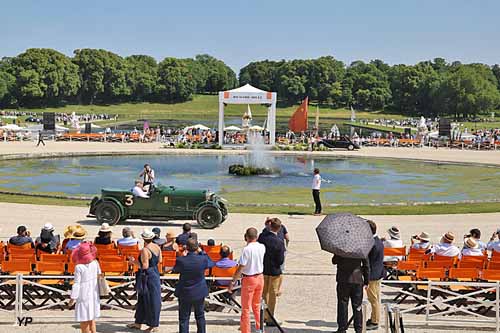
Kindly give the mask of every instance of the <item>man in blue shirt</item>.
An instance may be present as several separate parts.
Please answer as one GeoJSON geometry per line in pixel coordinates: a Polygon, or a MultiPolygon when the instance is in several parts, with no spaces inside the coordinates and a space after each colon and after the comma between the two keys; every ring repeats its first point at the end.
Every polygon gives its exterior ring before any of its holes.
{"type": "Polygon", "coordinates": [[[183,233],[177,236],[176,243],[179,245],[186,245],[187,241],[191,236],[191,224],[189,223],[184,223],[183,226],[183,233]]]}
{"type": "Polygon", "coordinates": [[[35,247],[32,239],[26,227],[22,225],[17,227],[17,235],[10,238],[9,241],[10,244],[18,246],[21,246],[27,243],[31,243],[31,247],[35,247]]]}
{"type": "Polygon", "coordinates": [[[179,333],[189,333],[189,320],[191,312],[191,308],[194,307],[197,330],[198,333],[206,333],[206,325],[204,311],[204,300],[208,295],[208,289],[205,277],[205,270],[213,267],[214,263],[211,260],[198,246],[198,242],[193,239],[187,239],[186,246],[188,252],[186,256],[178,257],[172,272],[180,274],[179,281],[175,290],[175,295],[178,299],[179,303],[179,333]]]}
{"type": "MultiPolygon", "coordinates": [[[[234,267],[238,265],[236,261],[229,259],[229,257],[231,253],[229,246],[225,245],[224,244],[221,248],[220,253],[221,259],[215,263],[215,266],[219,268],[230,268],[234,267]]],[[[230,281],[219,280],[221,281],[217,281],[217,284],[221,286],[228,286],[230,283],[230,281]]]]}

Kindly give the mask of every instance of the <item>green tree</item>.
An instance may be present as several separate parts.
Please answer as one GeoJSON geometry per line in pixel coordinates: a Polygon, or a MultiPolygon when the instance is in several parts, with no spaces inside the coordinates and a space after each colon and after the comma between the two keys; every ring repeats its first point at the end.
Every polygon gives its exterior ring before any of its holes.
{"type": "Polygon", "coordinates": [[[146,55],[133,55],[125,58],[127,73],[126,77],[127,79],[127,83],[130,89],[130,99],[134,101],[151,101],[154,95],[158,78],[158,66],[155,59],[146,55]]]}
{"type": "Polygon", "coordinates": [[[195,56],[195,62],[201,65],[201,72],[206,78],[205,84],[203,88],[204,92],[213,93],[217,93],[220,91],[234,88],[237,84],[237,80],[236,75],[233,70],[224,63],[224,62],[206,54],[205,54],[195,56]]]}
{"type": "Polygon", "coordinates": [[[252,62],[240,70],[239,79],[239,84],[241,85],[250,84],[260,89],[267,91],[279,91],[278,68],[286,62],[284,61],[278,62],[266,60],[264,61],[252,62]]]}
{"type": "Polygon", "coordinates": [[[446,105],[446,113],[457,118],[464,118],[475,117],[479,114],[483,114],[496,108],[500,100],[500,93],[493,81],[495,79],[491,70],[487,71],[484,65],[473,64],[471,65],[463,65],[459,67],[454,71],[450,73],[446,81],[442,84],[440,93],[446,105]]]}
{"type": "Polygon", "coordinates": [[[500,66],[497,64],[496,64],[492,67],[492,71],[497,80],[497,84],[499,90],[500,88],[500,66]]]}
{"type": "Polygon", "coordinates": [[[158,71],[159,79],[156,94],[159,101],[170,102],[180,102],[192,99],[192,95],[195,91],[196,83],[189,68],[188,64],[185,60],[173,58],[165,58],[161,63],[160,61],[158,71]]]}
{"type": "Polygon", "coordinates": [[[78,68],[71,61],[68,57],[57,51],[50,49],[38,49],[32,48],[11,59],[10,71],[16,79],[16,84],[13,93],[21,106],[53,106],[61,104],[65,100],[70,99],[77,94],[80,84],[78,73],[78,68]]]}
{"type": "Polygon", "coordinates": [[[16,105],[16,100],[13,95],[14,90],[16,82],[15,76],[11,74],[11,58],[5,58],[0,59],[0,107],[7,107],[16,105]]]}
{"type": "Polygon", "coordinates": [[[74,51],[73,61],[78,67],[82,85],[80,92],[80,98],[83,103],[93,104],[96,101],[106,103],[113,103],[126,99],[130,96],[131,90],[127,84],[126,73],[127,75],[126,63],[123,58],[111,52],[100,49],[78,49],[74,51]]]}
{"type": "Polygon", "coordinates": [[[389,86],[388,75],[371,63],[367,64],[361,61],[355,61],[347,68],[346,75],[346,79],[353,83],[351,88],[353,99],[353,103],[359,108],[370,110],[374,110],[383,108],[390,103],[391,95],[391,91],[389,86]]]}

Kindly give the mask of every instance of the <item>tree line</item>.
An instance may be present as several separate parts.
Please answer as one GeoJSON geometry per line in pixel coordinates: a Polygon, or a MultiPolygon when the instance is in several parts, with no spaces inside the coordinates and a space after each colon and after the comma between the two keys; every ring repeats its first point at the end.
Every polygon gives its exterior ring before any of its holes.
{"type": "Polygon", "coordinates": [[[239,76],[240,85],[249,83],[265,90],[277,91],[280,100],[290,105],[297,103],[308,96],[310,100],[333,107],[349,107],[369,111],[379,110],[383,109],[410,116],[420,116],[433,117],[441,115],[456,118],[472,118],[486,114],[499,108],[500,104],[500,65],[489,66],[484,64],[463,64],[459,62],[448,63],[442,58],[420,62],[414,65],[389,65],[380,60],[375,60],[368,62],[356,61],[347,66],[342,62],[329,56],[308,60],[274,61],[265,60],[251,63],[241,69],[239,76]]]}
{"type": "Polygon", "coordinates": [[[181,59],[168,57],[159,62],[147,55],[135,55],[124,57],[102,49],[76,49],[72,58],[52,49],[40,48],[31,48],[17,56],[0,60],[0,107],[35,107],[58,106],[70,103],[87,104],[101,103],[105,104],[125,102],[153,102],[172,103],[190,100],[195,93],[215,93],[221,90],[234,88],[238,83],[235,72],[223,62],[209,55],[199,55],[191,59],[181,59]]]}
{"type": "Polygon", "coordinates": [[[77,49],[71,58],[53,49],[32,48],[14,57],[0,59],[0,107],[35,107],[58,106],[74,103],[79,104],[107,104],[125,102],[150,102],[171,103],[187,101],[196,93],[215,93],[248,83],[265,90],[278,92],[279,102],[289,105],[296,104],[308,96],[311,101],[334,107],[350,107],[370,111],[383,109],[410,116],[434,117],[439,115],[460,118],[473,118],[498,109],[500,105],[500,65],[449,63],[443,58],[420,62],[414,65],[389,65],[380,60],[374,60],[369,62],[357,61],[347,65],[331,56],[302,60],[262,61],[252,62],[240,70],[238,82],[235,72],[222,61],[208,55],[200,55],[187,59],[168,57],[159,62],[147,55],[135,55],[124,57],[102,49],[77,49]]]}

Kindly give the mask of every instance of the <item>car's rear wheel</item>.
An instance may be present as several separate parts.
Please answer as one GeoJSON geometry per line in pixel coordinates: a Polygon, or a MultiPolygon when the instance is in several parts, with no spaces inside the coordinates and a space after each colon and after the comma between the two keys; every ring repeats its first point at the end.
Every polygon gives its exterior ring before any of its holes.
{"type": "Polygon", "coordinates": [[[96,207],[96,213],[97,221],[102,224],[103,223],[107,223],[111,225],[117,224],[122,218],[119,207],[115,203],[111,202],[103,202],[96,207]]]}
{"type": "Polygon", "coordinates": [[[222,214],[218,208],[211,206],[205,206],[200,208],[197,214],[197,221],[200,226],[205,229],[212,229],[218,226],[222,222],[223,218],[222,214]]]}
{"type": "Polygon", "coordinates": [[[354,145],[353,144],[349,144],[347,148],[349,151],[355,150],[354,149],[354,145]]]}

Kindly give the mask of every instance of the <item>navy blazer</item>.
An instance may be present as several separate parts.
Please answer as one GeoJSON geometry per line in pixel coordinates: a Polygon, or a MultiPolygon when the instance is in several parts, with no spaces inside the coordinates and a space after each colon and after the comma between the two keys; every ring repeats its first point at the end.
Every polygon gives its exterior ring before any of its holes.
{"type": "Polygon", "coordinates": [[[383,262],[384,254],[384,246],[382,240],[378,236],[374,236],[374,244],[368,256],[370,267],[370,275],[369,280],[374,281],[382,279],[384,275],[384,266],[383,262]]]}
{"type": "Polygon", "coordinates": [[[184,301],[198,301],[208,296],[208,289],[205,277],[205,270],[211,268],[215,265],[211,259],[203,252],[199,254],[194,252],[189,252],[187,256],[177,257],[173,272],[181,274],[180,275],[179,281],[175,289],[175,296],[184,301]]]}

